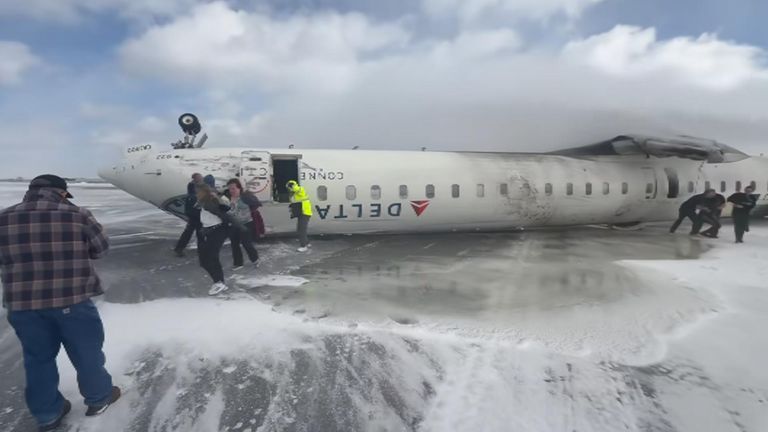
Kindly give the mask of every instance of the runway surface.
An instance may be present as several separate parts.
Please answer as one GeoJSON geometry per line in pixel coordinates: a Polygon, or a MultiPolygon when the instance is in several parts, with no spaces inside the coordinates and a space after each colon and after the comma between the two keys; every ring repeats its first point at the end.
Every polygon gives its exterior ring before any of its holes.
{"type": "MultiPolygon", "coordinates": [[[[90,208],[110,233],[112,251],[96,265],[108,292],[97,301],[106,327],[107,366],[126,396],[101,417],[86,419],[72,368],[64,355],[60,356],[61,390],[75,405],[62,431],[527,431],[760,432],[768,430],[768,313],[768,224],[755,222],[743,245],[734,245],[731,225],[724,226],[720,240],[668,234],[663,224],[637,231],[616,231],[594,227],[502,233],[388,236],[339,236],[314,238],[310,253],[297,253],[292,239],[271,239],[259,243],[260,265],[233,272],[228,244],[221,255],[231,289],[225,296],[207,297],[210,280],[198,266],[193,248],[181,259],[170,253],[182,222],[105,184],[73,186],[76,204],[90,208]]],[[[2,312],[0,323],[0,430],[17,432],[35,429],[23,403],[24,378],[20,347],[2,312]]],[[[18,202],[26,188],[24,184],[0,183],[0,208],[18,202]]]]}

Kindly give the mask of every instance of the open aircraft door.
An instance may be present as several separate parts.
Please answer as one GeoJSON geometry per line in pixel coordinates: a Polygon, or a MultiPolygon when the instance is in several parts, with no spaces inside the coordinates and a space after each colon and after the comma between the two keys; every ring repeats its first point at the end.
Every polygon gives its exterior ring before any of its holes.
{"type": "Polygon", "coordinates": [[[241,154],[240,171],[240,178],[244,188],[256,195],[261,202],[270,202],[273,200],[272,189],[273,176],[270,153],[261,151],[243,151],[241,154]]]}

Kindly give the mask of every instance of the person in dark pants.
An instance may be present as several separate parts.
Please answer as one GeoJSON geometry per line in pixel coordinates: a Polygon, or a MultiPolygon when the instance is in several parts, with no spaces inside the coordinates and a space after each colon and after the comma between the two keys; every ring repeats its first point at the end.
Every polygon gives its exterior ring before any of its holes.
{"type": "Polygon", "coordinates": [[[292,208],[294,208],[292,217],[297,217],[297,230],[300,246],[297,251],[302,252],[306,252],[310,246],[308,235],[308,225],[313,213],[311,202],[305,189],[294,180],[290,180],[285,184],[290,194],[290,200],[292,208]]]}
{"type": "Polygon", "coordinates": [[[698,234],[701,227],[701,211],[706,207],[708,200],[712,198],[716,193],[712,188],[703,193],[693,196],[684,202],[679,208],[679,215],[677,220],[673,224],[670,229],[670,233],[674,233],[683,221],[684,219],[689,218],[693,225],[692,230],[689,234],[693,235],[698,234]]]}
{"type": "Polygon", "coordinates": [[[737,192],[728,197],[728,202],[733,203],[732,219],[733,217],[734,228],[736,243],[743,243],[743,239],[744,233],[748,230],[749,216],[750,211],[756,206],[756,197],[752,194],[755,189],[751,186],[746,186],[744,193],[737,192]]]}
{"type": "Polygon", "coordinates": [[[715,192],[714,196],[708,200],[706,206],[708,211],[703,214],[701,218],[702,222],[710,223],[711,227],[700,234],[712,238],[718,238],[719,230],[721,226],[720,219],[723,210],[726,204],[726,200],[724,196],[715,192]],[[712,223],[713,220],[717,223],[712,223]]]}
{"type": "Polygon", "coordinates": [[[230,229],[230,236],[233,258],[233,266],[235,270],[243,267],[243,254],[241,249],[241,245],[245,249],[251,263],[256,264],[259,258],[258,253],[253,244],[254,231],[253,222],[253,212],[257,210],[262,205],[259,199],[249,191],[244,191],[238,178],[232,178],[227,183],[227,189],[230,202],[230,214],[241,224],[248,230],[244,232],[237,228],[230,229]]]}
{"type": "Polygon", "coordinates": [[[174,249],[176,256],[180,257],[184,257],[184,250],[188,245],[193,232],[196,234],[198,245],[200,242],[200,231],[201,227],[200,218],[200,210],[196,205],[197,202],[195,186],[203,183],[203,176],[199,173],[194,173],[191,180],[187,186],[187,193],[184,204],[184,210],[187,217],[187,223],[174,249]]]}
{"type": "Polygon", "coordinates": [[[201,209],[201,243],[198,248],[200,264],[213,280],[213,285],[207,294],[215,295],[227,290],[228,286],[224,282],[224,275],[219,256],[222,245],[229,235],[229,229],[235,229],[246,230],[243,226],[228,214],[229,206],[223,204],[213,189],[206,184],[196,185],[198,204],[201,209]]]}
{"type": "Polygon", "coordinates": [[[99,278],[95,272],[92,261],[103,256],[108,251],[108,241],[101,226],[89,211],[70,203],[66,180],[54,175],[41,175],[32,181],[22,203],[0,211],[0,263],[3,286],[3,305],[8,311],[7,318],[21,343],[26,375],[25,399],[30,412],[36,420],[40,431],[49,431],[57,428],[71,409],[71,403],[58,391],[59,377],[56,360],[62,344],[77,373],[79,388],[87,407],[86,416],[94,416],[103,412],[120,397],[120,389],[113,385],[111,376],[105,369],[105,356],[103,352],[104,330],[98,311],[91,298],[103,293],[99,278]]]}

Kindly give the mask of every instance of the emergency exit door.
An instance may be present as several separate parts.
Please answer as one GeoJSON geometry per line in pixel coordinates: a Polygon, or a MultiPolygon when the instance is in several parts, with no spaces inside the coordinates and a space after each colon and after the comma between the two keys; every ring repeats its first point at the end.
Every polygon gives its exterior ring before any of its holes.
{"type": "Polygon", "coordinates": [[[272,201],[272,175],[271,156],[268,152],[256,151],[243,151],[241,155],[240,172],[240,178],[244,188],[256,195],[260,201],[265,202],[272,201]]]}

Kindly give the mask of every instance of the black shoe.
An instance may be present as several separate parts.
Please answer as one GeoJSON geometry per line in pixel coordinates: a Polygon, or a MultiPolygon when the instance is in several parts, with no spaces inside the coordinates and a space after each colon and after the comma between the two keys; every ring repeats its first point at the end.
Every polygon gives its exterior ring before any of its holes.
{"type": "Polygon", "coordinates": [[[65,399],[63,405],[61,414],[53,421],[49,423],[44,425],[40,425],[38,429],[39,432],[43,432],[52,431],[59,427],[66,415],[70,412],[71,408],[71,403],[65,399]]]}
{"type": "Polygon", "coordinates": [[[121,391],[119,387],[113,385],[111,394],[109,399],[106,403],[102,405],[88,406],[85,416],[95,416],[101,414],[106,411],[108,407],[119,399],[121,395],[121,391]]]}

